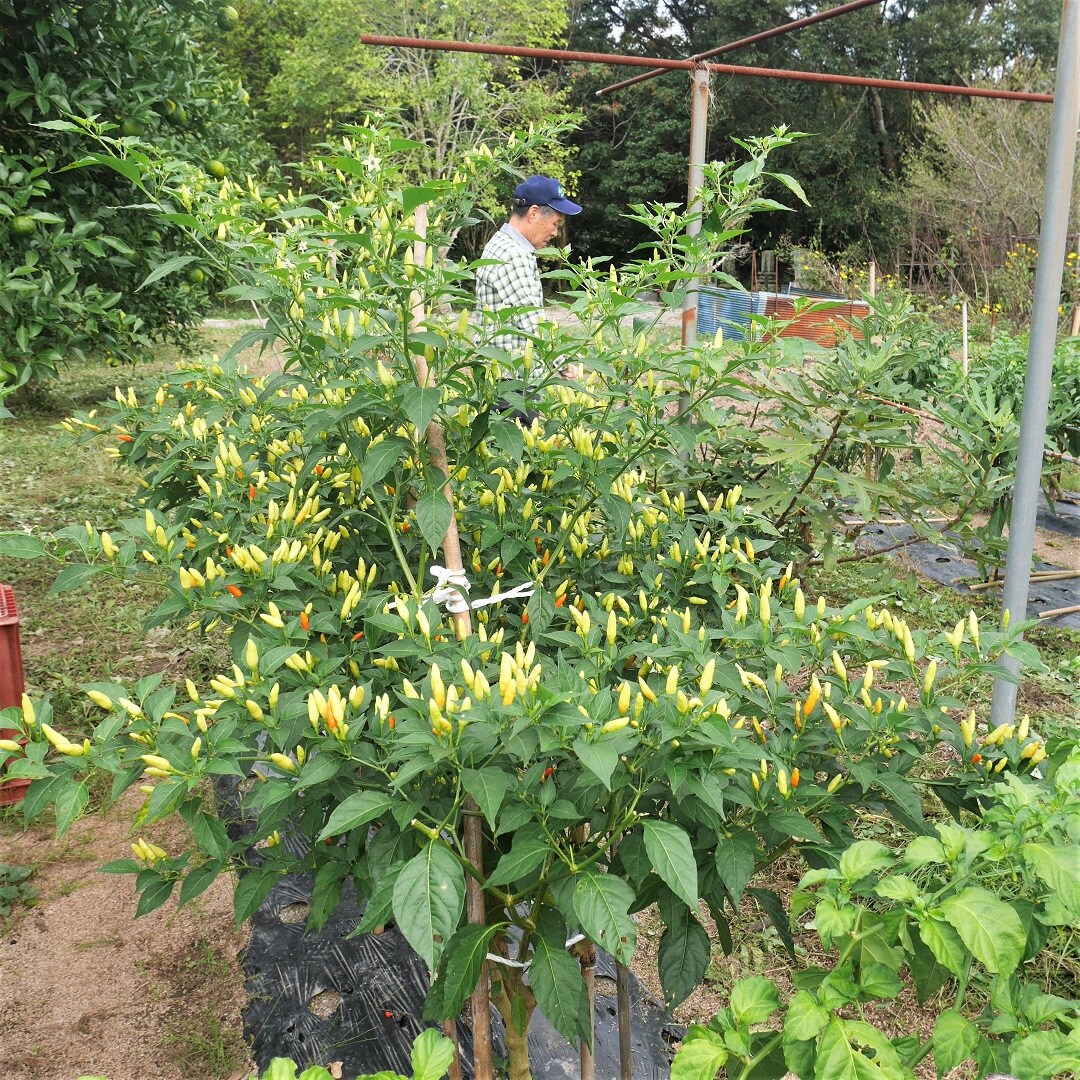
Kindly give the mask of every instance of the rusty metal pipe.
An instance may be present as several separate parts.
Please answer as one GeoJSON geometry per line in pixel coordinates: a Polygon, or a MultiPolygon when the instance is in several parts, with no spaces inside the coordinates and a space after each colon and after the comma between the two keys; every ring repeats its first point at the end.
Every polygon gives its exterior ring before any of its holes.
{"type": "MultiPolygon", "coordinates": [[[[835,8],[795,20],[691,56],[691,61],[701,61],[745,47],[814,24],[873,5],[880,4],[883,0],[854,0],[835,8]]],[[[602,96],[648,80],[664,73],[666,69],[658,67],[597,91],[597,96],[602,96]]]]}
{"type": "Polygon", "coordinates": [[[368,45],[477,53],[570,62],[653,68],[657,67],[667,70],[692,70],[699,67],[724,75],[781,79],[974,97],[1016,100],[1041,103],[1053,103],[1053,96],[1049,94],[864,77],[802,71],[695,62],[690,60],[663,59],[622,55],[476,43],[365,34],[361,36],[361,43],[368,45]]]}

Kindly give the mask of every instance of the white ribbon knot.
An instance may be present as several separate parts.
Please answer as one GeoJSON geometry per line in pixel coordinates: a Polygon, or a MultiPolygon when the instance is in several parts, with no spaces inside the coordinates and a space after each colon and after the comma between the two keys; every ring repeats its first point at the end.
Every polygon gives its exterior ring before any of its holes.
{"type": "Polygon", "coordinates": [[[505,600],[530,597],[535,590],[532,581],[522,583],[502,592],[496,593],[487,597],[470,600],[466,595],[472,586],[463,570],[452,570],[434,563],[428,570],[438,583],[427,595],[436,604],[445,606],[448,612],[455,614],[499,603],[505,600]]]}

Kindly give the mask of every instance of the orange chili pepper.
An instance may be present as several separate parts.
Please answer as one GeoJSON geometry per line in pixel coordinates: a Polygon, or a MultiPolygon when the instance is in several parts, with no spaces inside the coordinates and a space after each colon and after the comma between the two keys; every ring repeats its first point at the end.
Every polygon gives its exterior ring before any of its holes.
{"type": "Polygon", "coordinates": [[[523,627],[527,625],[529,621],[529,616],[527,611],[522,613],[522,625],[523,627]]]}
{"type": "Polygon", "coordinates": [[[396,720],[395,716],[391,714],[388,717],[387,721],[389,729],[393,730],[396,725],[396,720]]]}
{"type": "Polygon", "coordinates": [[[565,605],[567,598],[567,594],[563,593],[562,595],[558,596],[555,600],[554,606],[557,608],[561,608],[565,605]]]}
{"type": "Polygon", "coordinates": [[[301,611],[299,618],[300,626],[306,632],[309,628],[309,617],[306,611],[301,611]]]}
{"type": "Polygon", "coordinates": [[[229,583],[226,587],[226,591],[236,598],[240,598],[243,594],[242,590],[238,587],[229,583]]]}
{"type": "Polygon", "coordinates": [[[249,499],[253,501],[256,496],[256,490],[255,485],[251,484],[248,489],[249,499]]]}
{"type": "Polygon", "coordinates": [[[364,636],[364,633],[365,632],[361,631],[354,634],[352,638],[353,642],[361,640],[364,636]]]}
{"type": "Polygon", "coordinates": [[[132,436],[124,434],[120,434],[116,436],[119,441],[127,443],[132,442],[133,440],[132,436]]]}

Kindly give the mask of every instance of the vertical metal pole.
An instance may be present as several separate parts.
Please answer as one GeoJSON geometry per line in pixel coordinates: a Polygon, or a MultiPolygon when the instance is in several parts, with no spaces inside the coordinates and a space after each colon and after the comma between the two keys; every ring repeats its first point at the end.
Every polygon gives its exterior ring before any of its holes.
{"type": "MultiPolygon", "coordinates": [[[[703,182],[703,168],[705,160],[709,97],[709,71],[699,66],[692,71],[690,138],[689,155],[687,210],[689,218],[686,230],[687,237],[695,237],[701,232],[701,220],[696,216],[700,211],[699,193],[703,182]]],[[[684,347],[692,346],[697,340],[697,310],[700,279],[696,274],[688,284],[682,312],[682,343],[684,347]]],[[[684,412],[689,406],[689,395],[683,392],[680,396],[680,412],[684,412]]]]}
{"type": "MultiPolygon", "coordinates": [[[[1080,0],[1065,0],[1060,34],[1055,92],[1027,365],[1002,604],[1003,614],[1022,621],[1026,613],[1037,509],[1041,493],[1041,476],[1061,289],[1080,112],[1080,0]]],[[[1011,722],[1015,714],[1017,686],[1003,678],[995,680],[990,725],[1011,722]]],[[[1003,665],[1014,674],[1019,672],[1019,662],[1007,656],[1003,665]]]]}

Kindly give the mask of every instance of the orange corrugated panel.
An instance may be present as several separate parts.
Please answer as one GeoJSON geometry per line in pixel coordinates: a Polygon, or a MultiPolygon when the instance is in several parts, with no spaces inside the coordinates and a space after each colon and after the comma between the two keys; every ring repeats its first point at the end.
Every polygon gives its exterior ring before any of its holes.
{"type": "MultiPolygon", "coordinates": [[[[19,634],[19,622],[13,590],[10,585],[0,585],[0,708],[20,705],[24,687],[24,681],[19,634]]],[[[22,800],[30,783],[26,778],[0,782],[0,807],[12,805],[22,800]]],[[[17,731],[0,727],[0,738],[10,739],[18,737],[17,731]]],[[[4,765],[4,759],[0,757],[0,765],[4,765]]]]}
{"type": "MultiPolygon", "coordinates": [[[[859,332],[853,327],[852,318],[865,317],[869,312],[869,306],[863,301],[838,300],[816,310],[804,312],[796,317],[795,305],[796,297],[779,294],[766,294],[764,298],[764,315],[789,322],[777,334],[782,337],[797,337],[814,341],[825,347],[834,347],[839,338],[849,333],[859,336],[859,332]]],[[[827,302],[818,300],[816,304],[822,304],[827,302]]]]}
{"type": "Polygon", "coordinates": [[[0,708],[20,705],[24,687],[23,669],[19,636],[19,621],[13,589],[10,585],[0,584],[0,708]]]}

